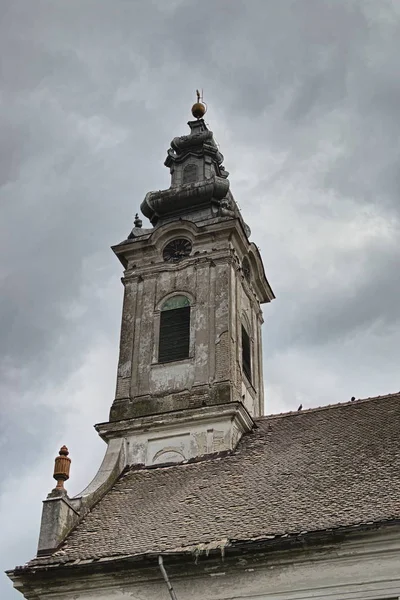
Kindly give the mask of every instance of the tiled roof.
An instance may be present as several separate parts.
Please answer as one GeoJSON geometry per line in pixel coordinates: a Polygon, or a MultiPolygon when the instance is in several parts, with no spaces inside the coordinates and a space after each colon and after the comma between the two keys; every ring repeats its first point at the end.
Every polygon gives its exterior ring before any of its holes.
{"type": "Polygon", "coordinates": [[[257,429],[243,437],[233,454],[194,463],[157,468],[128,470],[68,537],[60,550],[52,558],[36,559],[35,564],[114,556],[178,550],[223,540],[250,540],[256,538],[323,530],[391,519],[400,518],[400,393],[298,412],[264,417],[257,420],[257,429]]]}

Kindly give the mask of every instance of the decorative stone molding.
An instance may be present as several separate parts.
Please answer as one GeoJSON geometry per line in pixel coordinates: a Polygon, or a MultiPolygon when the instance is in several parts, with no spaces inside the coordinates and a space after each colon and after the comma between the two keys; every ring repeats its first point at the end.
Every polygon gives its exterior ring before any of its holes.
{"type": "Polygon", "coordinates": [[[147,193],[145,198],[141,205],[141,211],[154,225],[162,217],[167,215],[200,208],[203,206],[211,206],[212,202],[217,203],[225,197],[229,189],[229,181],[215,175],[209,179],[180,185],[179,188],[171,188],[167,190],[147,193]]]}
{"type": "Polygon", "coordinates": [[[124,437],[129,448],[127,460],[130,465],[151,465],[170,462],[180,462],[190,460],[218,452],[225,452],[234,450],[242,435],[252,429],[255,424],[243,404],[239,402],[232,402],[223,406],[218,405],[152,415],[119,421],[103,423],[96,425],[96,429],[101,437],[108,442],[116,438],[124,437]]]}

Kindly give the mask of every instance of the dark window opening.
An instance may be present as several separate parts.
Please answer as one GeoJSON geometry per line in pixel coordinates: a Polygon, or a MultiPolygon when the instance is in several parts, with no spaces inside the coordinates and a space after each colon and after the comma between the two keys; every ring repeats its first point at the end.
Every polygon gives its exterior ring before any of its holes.
{"type": "Polygon", "coordinates": [[[242,324],[242,368],[244,373],[249,381],[251,383],[251,347],[250,338],[246,330],[242,324]]]}
{"type": "Polygon", "coordinates": [[[245,277],[248,282],[250,282],[251,276],[251,272],[249,260],[245,256],[242,262],[242,270],[245,277]]]}
{"type": "Polygon", "coordinates": [[[160,318],[159,347],[158,359],[159,363],[181,360],[189,357],[190,331],[190,307],[188,299],[182,296],[176,296],[167,301],[162,308],[160,318]]]}

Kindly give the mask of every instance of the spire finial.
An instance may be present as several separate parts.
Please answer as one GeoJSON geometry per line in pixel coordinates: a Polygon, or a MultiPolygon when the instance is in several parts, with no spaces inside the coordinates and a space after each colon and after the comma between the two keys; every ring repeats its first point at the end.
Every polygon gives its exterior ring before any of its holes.
{"type": "Polygon", "coordinates": [[[202,99],[202,95],[199,90],[196,90],[197,100],[197,101],[192,107],[192,114],[195,118],[200,119],[203,117],[206,112],[207,109],[205,104],[203,103],[202,99]]]}
{"type": "Polygon", "coordinates": [[[142,221],[139,217],[138,213],[136,213],[134,221],[134,226],[137,228],[141,228],[142,226],[142,221]]]}
{"type": "Polygon", "coordinates": [[[55,463],[53,476],[57,483],[56,488],[52,491],[65,492],[64,482],[69,479],[70,466],[71,460],[68,456],[69,452],[67,447],[64,445],[60,448],[59,455],[55,459],[55,463]]]}

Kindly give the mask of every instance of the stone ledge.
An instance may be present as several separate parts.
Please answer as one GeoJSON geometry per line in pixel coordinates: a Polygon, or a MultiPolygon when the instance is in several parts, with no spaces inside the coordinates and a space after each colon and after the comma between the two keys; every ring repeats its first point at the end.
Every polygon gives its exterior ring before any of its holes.
{"type": "Polygon", "coordinates": [[[128,457],[129,464],[143,464],[147,466],[172,462],[182,462],[217,452],[229,451],[233,450],[244,433],[249,432],[254,426],[254,422],[245,407],[239,401],[225,404],[195,408],[182,411],[176,411],[160,414],[156,414],[99,424],[95,426],[98,433],[106,442],[123,437],[127,442],[129,448],[128,457]]]}
{"type": "Polygon", "coordinates": [[[234,391],[229,381],[223,381],[208,385],[201,385],[195,386],[190,389],[183,390],[167,393],[147,395],[133,398],[115,399],[110,411],[110,421],[120,421],[126,419],[142,417],[155,414],[168,413],[173,411],[188,410],[205,406],[212,406],[230,403],[234,400],[233,395],[234,391]]]}

